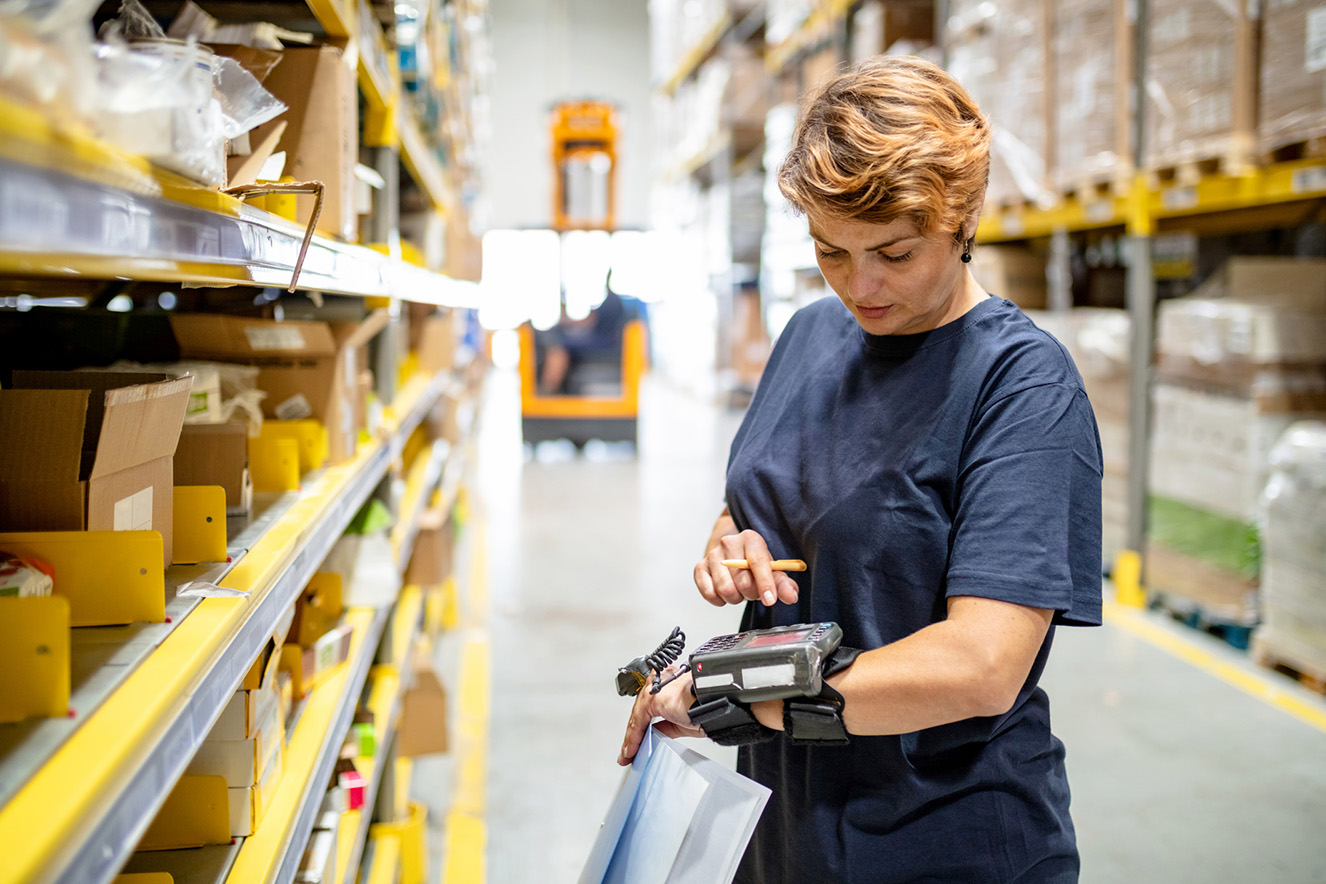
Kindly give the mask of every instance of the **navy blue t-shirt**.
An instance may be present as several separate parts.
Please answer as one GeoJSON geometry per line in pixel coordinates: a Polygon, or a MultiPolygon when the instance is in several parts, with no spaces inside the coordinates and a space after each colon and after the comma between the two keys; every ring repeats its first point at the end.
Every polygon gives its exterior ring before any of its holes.
{"type": "MultiPolygon", "coordinates": [[[[1094,417],[1077,371],[1062,345],[1038,328],[1012,303],[992,296],[944,327],[911,336],[868,335],[836,298],[825,298],[797,312],[780,337],[729,454],[726,501],[738,528],[760,532],[774,557],[805,559],[797,605],[747,605],[743,629],[828,620],[841,624],[846,646],[871,649],[897,641],[945,617],[947,596],[980,596],[1055,611],[1055,624],[1097,625],[1101,616],[1101,453],[1094,417]]],[[[1053,637],[1052,627],[1013,709],[1003,716],[970,719],[901,736],[855,737],[842,747],[796,747],[784,736],[740,750],[739,770],[774,790],[736,879],[747,884],[948,881],[958,882],[1076,881],[1078,864],[1062,744],[1051,734],[1047,696],[1037,686],[1053,637]]]]}

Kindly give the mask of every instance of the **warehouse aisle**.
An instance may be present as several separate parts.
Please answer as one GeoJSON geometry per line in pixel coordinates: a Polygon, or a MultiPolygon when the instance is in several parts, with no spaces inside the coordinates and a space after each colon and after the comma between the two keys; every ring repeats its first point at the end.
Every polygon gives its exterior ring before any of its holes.
{"type": "MultiPolygon", "coordinates": [[[[687,631],[689,646],[736,625],[737,611],[709,607],[694,593],[689,574],[719,507],[726,449],[740,415],[704,404],[652,380],[643,393],[640,457],[602,445],[577,458],[571,448],[546,443],[531,460],[518,441],[518,397],[514,374],[495,372],[489,380],[477,488],[486,539],[487,622],[491,656],[486,788],[487,883],[574,882],[623,772],[614,763],[630,702],[614,694],[615,668],[654,647],[675,624],[687,631]]],[[[1045,682],[1053,700],[1056,730],[1067,743],[1086,884],[1145,881],[1326,881],[1326,844],[1319,831],[1326,807],[1326,703],[1282,678],[1265,676],[1242,656],[1200,635],[1139,613],[1118,610],[1103,629],[1061,631],[1045,682]]],[[[695,740],[691,745],[730,762],[730,752],[695,740]]]]}

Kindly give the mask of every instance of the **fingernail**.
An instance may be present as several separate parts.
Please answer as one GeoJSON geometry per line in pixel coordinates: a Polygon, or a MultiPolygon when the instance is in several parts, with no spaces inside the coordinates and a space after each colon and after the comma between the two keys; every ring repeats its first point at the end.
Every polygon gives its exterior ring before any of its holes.
{"type": "Polygon", "coordinates": [[[767,606],[772,606],[776,601],[776,594],[772,591],[766,591],[763,597],[764,603],[767,606]]]}

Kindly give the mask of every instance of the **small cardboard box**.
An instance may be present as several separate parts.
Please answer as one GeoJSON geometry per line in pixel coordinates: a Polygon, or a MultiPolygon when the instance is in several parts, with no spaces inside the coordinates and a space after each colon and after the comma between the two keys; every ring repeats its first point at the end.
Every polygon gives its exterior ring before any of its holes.
{"type": "Polygon", "coordinates": [[[972,251],[971,272],[977,283],[990,293],[1013,302],[1023,309],[1044,309],[1047,303],[1048,285],[1046,272],[1047,262],[1045,255],[1021,246],[995,245],[981,245],[972,251]]]}
{"type": "MultiPolygon", "coordinates": [[[[288,106],[288,111],[250,132],[250,142],[259,145],[272,129],[284,123],[286,127],[275,149],[286,152],[285,174],[300,182],[318,180],[325,185],[323,207],[316,227],[322,233],[348,241],[357,241],[358,220],[355,203],[355,167],[358,161],[358,96],[355,67],[340,48],[327,46],[312,48],[290,48],[283,51],[280,63],[268,74],[263,86],[288,106]]],[[[306,224],[312,212],[312,198],[300,199],[299,221],[306,224]]]]}
{"type": "Polygon", "coordinates": [[[412,662],[411,683],[402,701],[402,712],[397,734],[396,751],[400,757],[412,757],[449,752],[448,732],[449,728],[448,705],[446,692],[427,654],[416,650],[412,662]]]}
{"type": "Polygon", "coordinates": [[[405,584],[426,587],[441,584],[451,574],[453,547],[453,527],[445,511],[439,508],[430,508],[421,515],[412,554],[404,578],[405,584]]]}
{"type": "Polygon", "coordinates": [[[338,338],[328,323],[309,321],[276,321],[204,314],[179,314],[171,317],[171,326],[183,356],[255,365],[259,368],[258,387],[267,393],[263,404],[265,416],[288,421],[311,417],[321,421],[328,431],[331,463],[339,463],[354,457],[359,429],[354,402],[358,388],[359,351],[391,321],[389,311],[377,310],[338,338]]]}
{"type": "Polygon", "coordinates": [[[195,775],[216,775],[225,778],[228,788],[256,785],[269,765],[272,755],[279,752],[284,743],[284,731],[279,705],[273,692],[258,692],[270,696],[256,731],[249,737],[233,740],[217,739],[214,732],[204,741],[189,763],[185,773],[195,775]]]}
{"type": "Polygon", "coordinates": [[[162,536],[165,565],[171,563],[173,460],[193,379],[138,373],[14,371],[14,389],[0,392],[0,443],[6,455],[0,462],[0,531],[156,530],[162,536]]]}
{"type": "Polygon", "coordinates": [[[266,811],[279,788],[284,770],[284,746],[278,746],[271,756],[265,767],[259,783],[251,786],[228,788],[230,829],[232,837],[248,837],[256,832],[266,811]]]}
{"type": "Polygon", "coordinates": [[[430,316],[422,320],[418,336],[417,350],[420,372],[430,376],[449,370],[454,366],[456,341],[457,336],[450,313],[430,316]]]}
{"type": "Polygon", "coordinates": [[[274,682],[260,689],[236,691],[226,705],[209,733],[208,740],[244,740],[254,736],[260,727],[260,722],[265,721],[275,709],[278,715],[281,707],[279,690],[274,682]]]}
{"type": "Polygon", "coordinates": [[[227,514],[246,515],[252,507],[252,485],[248,468],[247,445],[247,423],[243,422],[205,424],[184,424],[174,457],[174,485],[219,485],[225,490],[227,514]]]}

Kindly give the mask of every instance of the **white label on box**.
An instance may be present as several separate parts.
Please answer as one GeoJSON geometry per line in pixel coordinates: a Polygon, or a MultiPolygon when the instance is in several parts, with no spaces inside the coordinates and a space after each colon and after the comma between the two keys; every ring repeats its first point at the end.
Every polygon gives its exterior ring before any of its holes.
{"type": "Polygon", "coordinates": [[[1308,72],[1318,72],[1326,70],[1326,6],[1320,6],[1307,12],[1306,29],[1305,67],[1308,72]]]}
{"type": "Polygon", "coordinates": [[[152,530],[152,512],[153,490],[151,486],[116,502],[113,509],[113,531],[152,530]]]}
{"type": "Polygon", "coordinates": [[[1294,170],[1291,179],[1292,190],[1296,194],[1303,194],[1326,190],[1326,165],[1313,165],[1294,170]]]}
{"type": "Polygon", "coordinates": [[[278,418],[282,420],[300,420],[309,418],[313,415],[311,405],[302,393],[298,393],[275,406],[274,410],[278,418]]]}
{"type": "Polygon", "coordinates": [[[245,329],[245,335],[252,350],[301,350],[305,348],[305,344],[302,334],[298,328],[288,327],[250,327],[245,329]]]}

